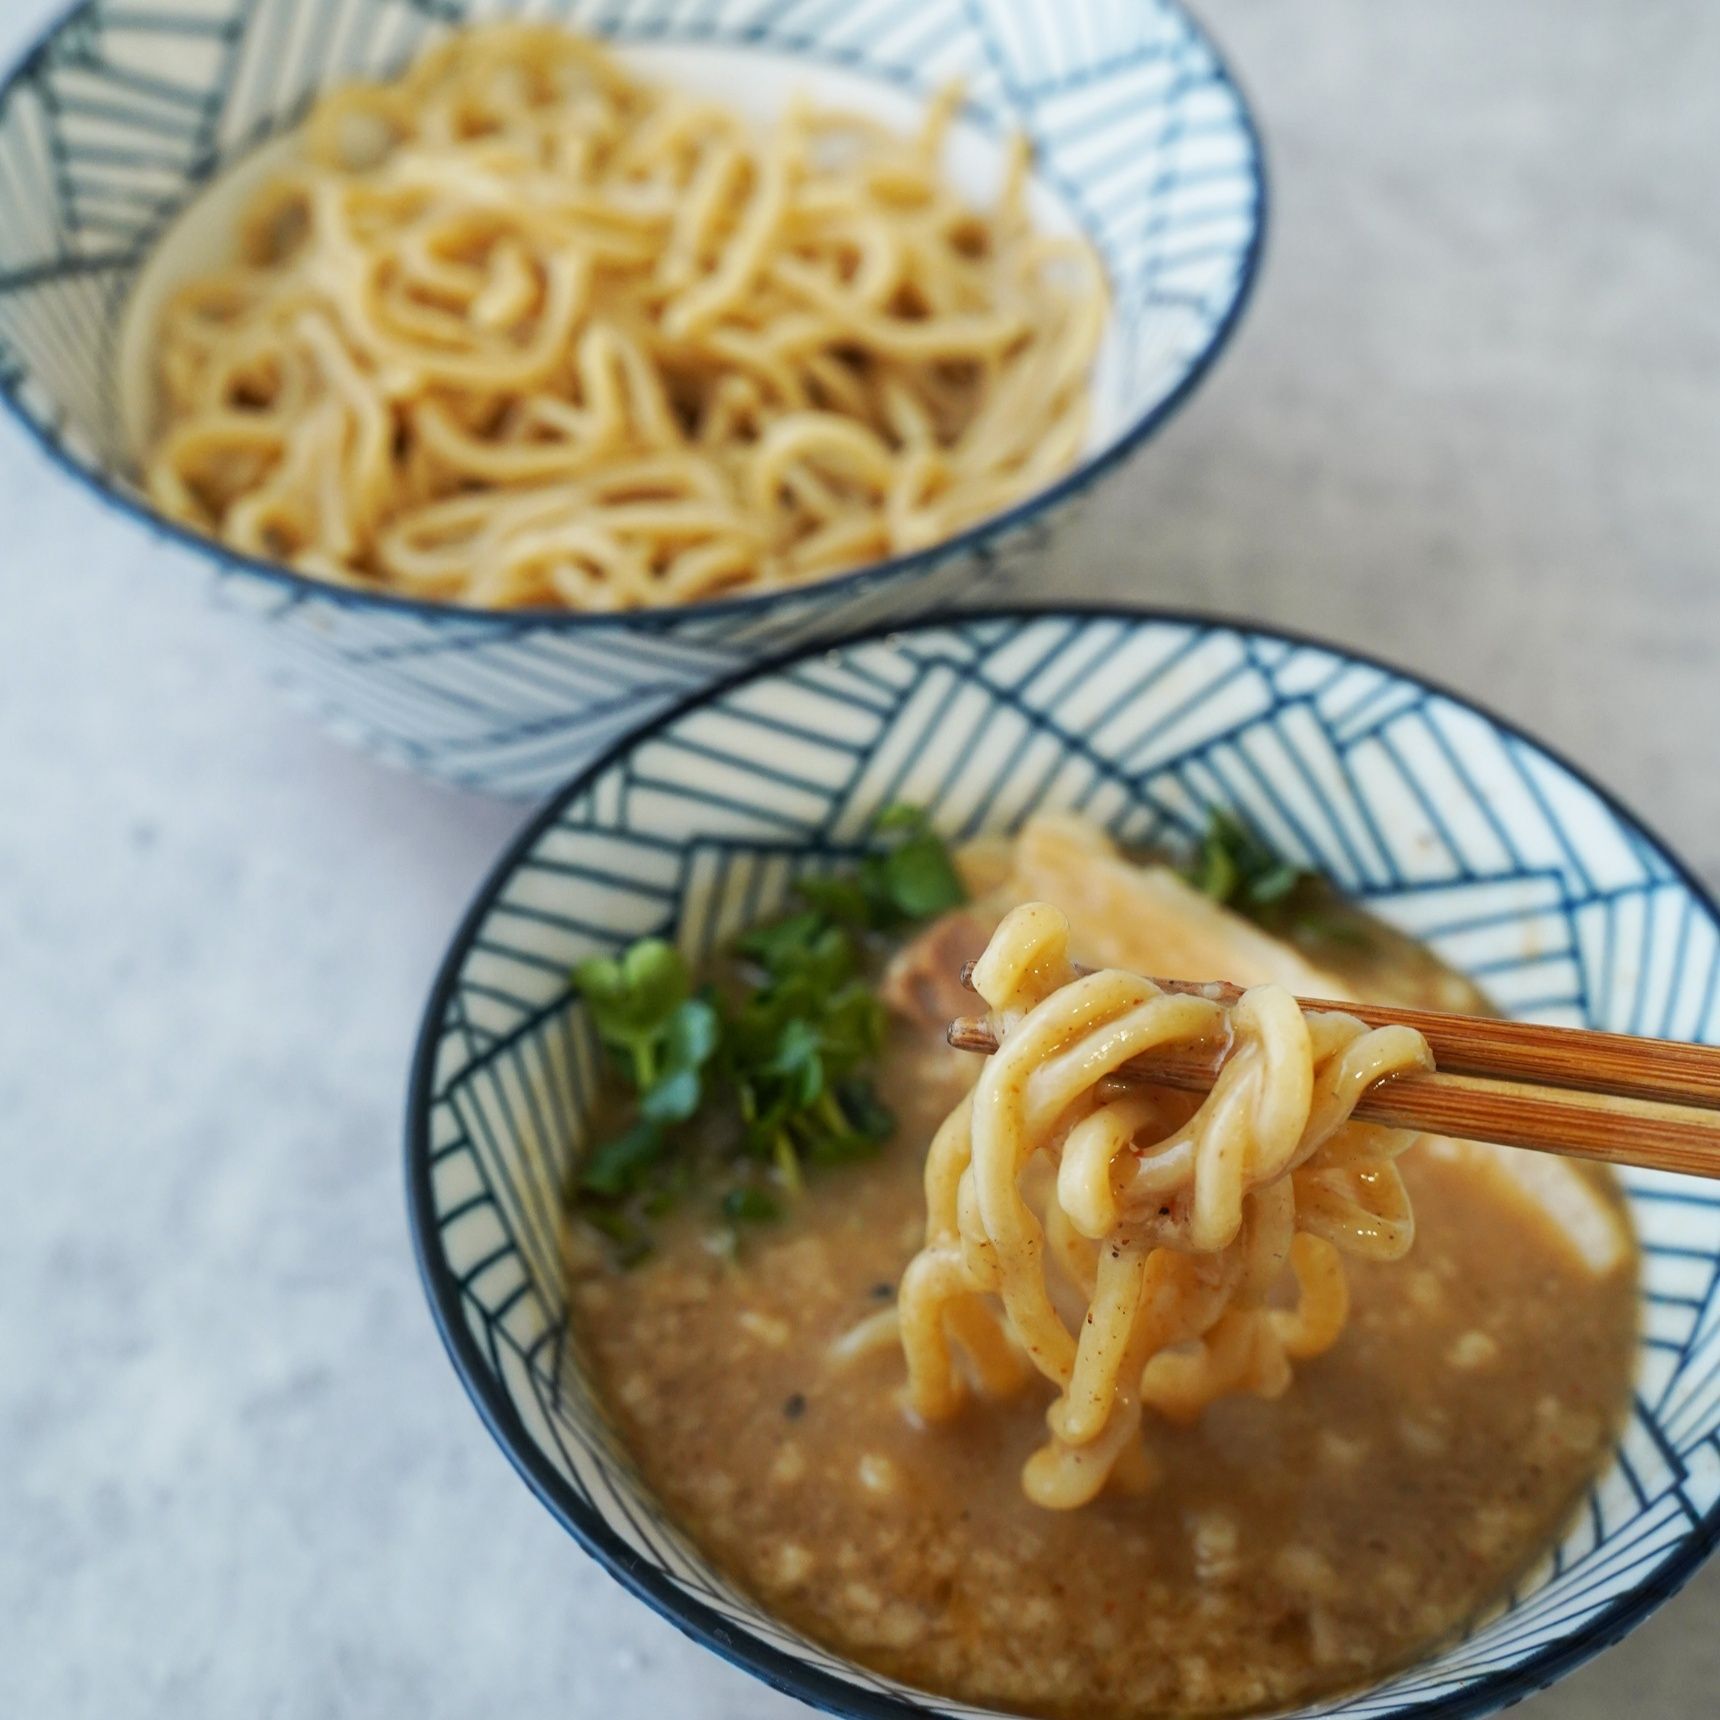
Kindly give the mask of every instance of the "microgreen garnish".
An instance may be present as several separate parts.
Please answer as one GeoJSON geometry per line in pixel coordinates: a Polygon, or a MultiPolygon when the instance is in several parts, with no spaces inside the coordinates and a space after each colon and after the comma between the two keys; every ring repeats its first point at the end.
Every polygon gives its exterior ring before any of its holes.
{"type": "Polygon", "coordinates": [[[721,1203],[721,1211],[726,1218],[736,1221],[765,1222],[779,1217],[781,1209],[777,1200],[768,1191],[753,1185],[738,1185],[728,1190],[721,1203]]]}
{"type": "Polygon", "coordinates": [[[967,898],[947,847],[928,823],[921,808],[895,803],[879,813],[873,823],[873,835],[886,841],[863,857],[853,875],[805,878],[796,887],[810,908],[834,925],[852,930],[886,931],[929,918],[961,904],[967,898]]]}
{"type": "Polygon", "coordinates": [[[1209,810],[1206,828],[1186,875],[1201,891],[1219,903],[1244,909],[1269,905],[1285,898],[1307,874],[1281,859],[1230,811],[1215,807],[1209,810]]]}
{"type": "Polygon", "coordinates": [[[1361,917],[1345,906],[1323,877],[1281,858],[1231,812],[1212,807],[1202,839],[1183,875],[1211,899],[1230,907],[1274,933],[1317,950],[1320,946],[1365,947],[1370,940],[1361,917]]]}
{"type": "Polygon", "coordinates": [[[869,855],[860,867],[860,887],[904,921],[924,920],[961,904],[966,896],[947,848],[930,827],[921,809],[899,803],[880,812],[873,828],[881,834],[890,833],[899,838],[882,855],[869,855]]]}
{"type": "Polygon", "coordinates": [[[574,969],[574,982],[588,1003],[600,1040],[618,1057],[620,1074],[641,1096],[658,1095],[657,1120],[683,1120],[697,1108],[700,1068],[716,1048],[716,1015],[709,998],[693,997],[684,961],[674,947],[658,939],[640,939],[618,959],[591,958],[574,969]]]}
{"type": "Polygon", "coordinates": [[[588,1007],[621,1103],[622,1123],[585,1154],[574,1195],[577,1208],[633,1259],[650,1243],[648,1221],[677,1205],[696,1179],[696,1158],[726,1226],[769,1221],[800,1191],[806,1168],[851,1162],[875,1151],[895,1130],[895,1117],[876,1090],[873,1073],[887,1033],[887,1014],[868,977],[877,960],[879,936],[935,916],[966,899],[948,849],[918,808],[893,805],[874,820],[869,849],[850,873],[807,877],[798,883],[796,909],[737,938],[728,953],[729,985],[696,992],[677,949],[660,939],[641,939],[617,958],[593,958],[577,966],[573,978],[588,1007]]]}
{"type": "Polygon", "coordinates": [[[580,1187],[587,1192],[603,1196],[620,1196],[631,1192],[642,1181],[644,1173],[661,1158],[664,1144],[661,1129],[653,1123],[642,1120],[598,1145],[587,1157],[581,1170],[580,1187]]]}

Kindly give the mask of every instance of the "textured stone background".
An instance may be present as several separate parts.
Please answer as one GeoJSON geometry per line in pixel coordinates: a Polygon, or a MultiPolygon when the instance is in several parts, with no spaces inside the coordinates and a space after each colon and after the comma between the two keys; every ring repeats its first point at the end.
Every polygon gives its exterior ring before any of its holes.
{"type": "MultiPolygon", "coordinates": [[[[433,966],[459,908],[520,814],[384,772],[324,741],[253,679],[242,634],[157,570],[148,545],[53,476],[7,423],[0,425],[0,1140],[10,1221],[0,1256],[0,1713],[21,1718],[369,1716],[747,1720],[800,1712],[687,1644],[586,1562],[513,1476],[466,1403],[430,1329],[405,1236],[397,1143],[409,1041],[433,966]]],[[[1720,550],[1719,11],[1670,1],[1210,0],[1206,8],[1260,109],[1273,161],[1275,229],[1256,307],[1212,381],[1098,508],[1061,574],[1070,593],[1202,606],[1321,631],[1430,672],[1524,722],[1616,786],[1713,880],[1720,879],[1716,553],[1720,550]]],[[[1523,1710],[1541,1720],[1708,1716],[1720,1681],[1719,1568],[1621,1648],[1523,1710]]],[[[0,55],[20,47],[51,0],[2,0],[0,55]]]]}

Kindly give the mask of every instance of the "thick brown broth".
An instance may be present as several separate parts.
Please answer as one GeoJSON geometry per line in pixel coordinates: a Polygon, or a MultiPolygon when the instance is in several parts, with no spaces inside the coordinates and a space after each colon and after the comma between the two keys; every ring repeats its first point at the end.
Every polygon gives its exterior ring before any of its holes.
{"type": "MultiPolygon", "coordinates": [[[[1034,1714],[1092,1720],[1276,1706],[1366,1682],[1437,1642],[1497,1596],[1551,1539],[1607,1452],[1628,1393],[1638,1316],[1629,1261],[1600,1277],[1462,1155],[1414,1148],[1402,1162],[1418,1217],[1418,1242],[1402,1263],[1349,1263],[1353,1318],[1334,1350],[1301,1365],[1286,1397],[1221,1401],[1189,1429],[1154,1423],[1149,1436],[1161,1477],[1152,1491],[1058,1514],[1029,1504],[1019,1486],[1020,1465],[1042,1437],[1049,1386],[1004,1404],[971,1405],[949,1425],[915,1426],[900,1405],[903,1363],[893,1343],[839,1362],[831,1346],[887,1303],[923,1232],[923,1143],[973,1075],[972,1063],[902,1026],[884,1083],[903,1116],[897,1140],[877,1162],[817,1176],[789,1220],[751,1235],[736,1262],[712,1253],[699,1218],[672,1220],[650,1260],[626,1274],[593,1264],[574,1285],[578,1334],[646,1480],[705,1550],[783,1619],[867,1665],[930,1690],[1034,1714]]],[[[1617,1203],[1613,1182],[1597,1171],[1592,1185],[1617,1203]]]]}

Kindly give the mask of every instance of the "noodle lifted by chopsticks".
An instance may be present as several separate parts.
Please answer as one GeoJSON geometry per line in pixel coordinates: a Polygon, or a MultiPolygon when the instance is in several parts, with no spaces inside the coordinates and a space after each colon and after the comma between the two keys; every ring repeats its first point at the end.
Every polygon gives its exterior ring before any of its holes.
{"type": "Polygon", "coordinates": [[[1022,1485],[1037,1504],[1063,1509],[1087,1503],[1111,1479],[1136,1488],[1150,1481],[1143,1413],[1189,1421],[1218,1396],[1245,1391],[1273,1398],[1289,1386],[1292,1364],[1335,1343],[1348,1317],[1348,1292],[1339,1253],[1393,1260],[1413,1241],[1413,1214],[1393,1160],[1417,1137],[1351,1120],[1353,1105],[1375,1080],[1431,1062],[1422,1036],[1403,1026],[1369,1029],[1348,1014],[1305,1013],[1281,986],[1256,986],[1229,1012],[1207,999],[1164,993],[1147,980],[1114,969],[1077,976],[1067,954],[1068,923],[1055,908],[1032,902],[1006,916],[973,972],[1001,1041],[971,1093],[938,1131],[927,1158],[927,1239],[903,1277],[898,1306],[912,1408],[929,1421],[953,1415],[970,1388],[994,1398],[1020,1389],[1035,1368],[1058,1388],[1047,1443],[1027,1461],[1022,1485]],[[1210,1094],[1202,1098],[1107,1081],[1119,1066],[1151,1050],[1224,1037],[1234,1045],[1210,1094]],[[1276,1307],[1268,1298],[1287,1273],[1296,1287],[1292,1305],[1276,1307]]]}

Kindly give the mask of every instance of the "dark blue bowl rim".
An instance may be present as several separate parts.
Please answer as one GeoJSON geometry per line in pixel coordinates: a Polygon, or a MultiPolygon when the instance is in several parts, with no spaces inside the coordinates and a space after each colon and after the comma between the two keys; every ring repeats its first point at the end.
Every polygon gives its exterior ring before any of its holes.
{"type": "MultiPolygon", "coordinates": [[[[23,403],[25,376],[0,376],[0,401],[47,458],[103,504],[220,569],[235,569],[276,584],[299,600],[318,599],[340,608],[448,622],[471,629],[488,624],[504,634],[543,628],[577,630],[621,627],[637,632],[666,632],[685,622],[765,611],[775,604],[859,595],[892,579],[921,576],[955,555],[978,551],[1061,503],[1076,498],[1139,447],[1189,399],[1229,343],[1250,304],[1264,255],[1269,213],[1269,184],[1263,139],[1243,86],[1215,40],[1181,0],[1154,0],[1175,16],[1212,57],[1215,82],[1230,89],[1249,152],[1249,174],[1254,193],[1254,225],[1242,258],[1234,297],[1203,347],[1172,390],[1110,442],[1054,482],[1008,508],[926,548],[800,586],[663,609],[594,613],[545,608],[484,610],[334,585],[272,562],[244,555],[161,515],[73,457],[56,434],[35,419],[23,403]]],[[[99,12],[102,0],[76,0],[44,28],[0,80],[0,111],[59,36],[86,14],[99,12]]]]}
{"type": "MultiPolygon", "coordinates": [[[[438,970],[421,1023],[410,1074],[404,1144],[409,1222],[418,1269],[443,1346],[483,1422],[521,1477],[575,1540],[621,1584],[691,1639],[773,1687],[828,1713],[860,1720],[922,1720],[936,1710],[848,1683],[758,1638],[642,1564],[599,1514],[580,1501],[542,1454],[486,1367],[462,1310],[460,1288],[441,1255],[427,1152],[436,1060],[446,1010],[475,935],[508,880],[570,804],[628,752],[698,708],[801,663],[871,640],[987,621],[1026,623],[1049,618],[1192,626],[1317,650],[1406,680],[1481,717],[1498,732],[1535,750],[1566,772],[1643,839],[1715,923],[1720,925],[1720,902],[1686,862],[1622,800],[1564,754],[1474,698],[1371,653],[1292,629],[1199,610],[1072,602],[1043,608],[1021,606],[976,608],[908,624],[882,624],[783,653],[692,695],[623,736],[544,804],[512,839],[477,889],[438,970]]],[[[1542,1690],[1620,1640],[1681,1590],[1720,1543],[1720,1503],[1689,1530],[1667,1562],[1568,1635],[1462,1689],[1392,1710],[1416,1720],[1479,1720],[1542,1690]]]]}

